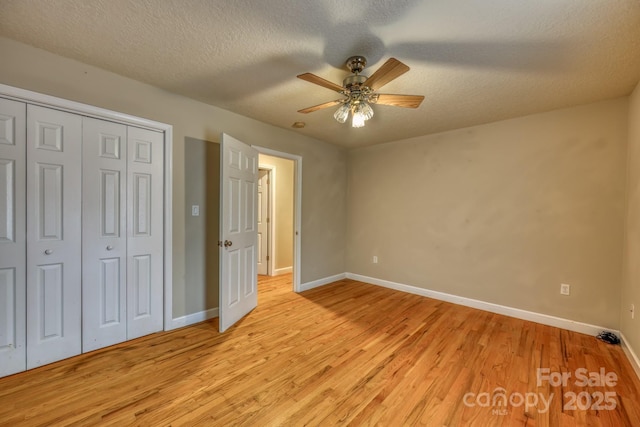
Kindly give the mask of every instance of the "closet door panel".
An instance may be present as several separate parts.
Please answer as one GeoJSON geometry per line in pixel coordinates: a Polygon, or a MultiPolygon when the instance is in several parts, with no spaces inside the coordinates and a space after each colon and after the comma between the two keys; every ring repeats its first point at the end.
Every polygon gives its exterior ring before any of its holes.
{"type": "Polygon", "coordinates": [[[97,119],[83,118],[83,193],[82,197],[83,211],[82,217],[83,261],[82,303],[83,311],[83,353],[127,340],[126,296],[126,155],[126,126],[97,119]]]}
{"type": "Polygon", "coordinates": [[[81,116],[28,104],[27,114],[27,278],[27,368],[32,368],[81,353],[81,160],[82,121],[81,116]]]}
{"type": "Polygon", "coordinates": [[[22,371],[26,369],[26,283],[25,279],[26,247],[25,195],[26,189],[26,104],[10,100],[0,99],[0,377],[22,371]]]}
{"type": "Polygon", "coordinates": [[[128,325],[128,339],[134,338],[162,330],[163,322],[163,274],[164,266],[163,251],[163,197],[164,191],[163,168],[164,158],[162,133],[137,128],[129,127],[127,142],[128,151],[127,180],[128,184],[127,219],[128,234],[127,247],[127,280],[128,294],[127,303],[128,325]]]}

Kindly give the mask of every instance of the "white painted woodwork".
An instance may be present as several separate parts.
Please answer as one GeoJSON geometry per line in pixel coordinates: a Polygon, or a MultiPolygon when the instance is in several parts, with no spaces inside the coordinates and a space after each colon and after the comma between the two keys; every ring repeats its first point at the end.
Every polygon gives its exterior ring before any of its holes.
{"type": "Polygon", "coordinates": [[[91,118],[83,118],[83,152],[82,235],[82,323],[83,329],[82,351],[87,352],[127,340],[126,295],[127,216],[126,212],[127,144],[127,126],[115,123],[91,118]]]}
{"type": "Polygon", "coordinates": [[[127,127],[127,277],[127,338],[131,339],[162,330],[163,326],[163,270],[164,266],[163,249],[163,203],[164,185],[163,174],[164,156],[164,133],[132,127],[127,127]]]}
{"type": "Polygon", "coordinates": [[[221,212],[220,235],[223,242],[230,242],[229,246],[223,245],[220,251],[220,275],[219,328],[222,333],[257,306],[257,199],[258,153],[255,149],[223,133],[221,139],[221,212]]]}
{"type": "Polygon", "coordinates": [[[175,326],[172,318],[171,263],[164,263],[164,257],[171,258],[171,161],[172,126],[0,84],[0,94],[14,99],[0,98],[0,377],[78,354],[82,349],[83,332],[91,333],[85,320],[97,313],[102,328],[118,322],[118,315],[128,323],[126,306],[118,305],[117,301],[130,296],[115,284],[126,285],[126,274],[135,275],[138,292],[133,293],[138,310],[127,339],[175,326]],[[88,274],[82,263],[91,250],[108,252],[95,259],[99,267],[93,271],[101,286],[84,289],[85,297],[95,292],[101,300],[94,306],[83,300],[83,273],[88,274]],[[100,123],[102,131],[97,148],[100,159],[83,165],[83,129],[88,132],[92,122],[100,123]],[[132,168],[138,183],[136,196],[127,172],[127,158],[141,165],[132,168]],[[127,240],[133,240],[134,268],[127,270],[127,240]],[[132,128],[130,135],[112,132],[116,128],[128,130],[127,125],[144,127],[155,131],[132,128]],[[135,152],[129,152],[127,141],[130,137],[136,140],[135,152]],[[129,212],[129,197],[140,202],[129,212]],[[98,244],[102,238],[122,245],[98,244]],[[83,177],[83,170],[101,173],[83,177]],[[136,227],[126,227],[136,216],[136,227]],[[104,117],[104,122],[83,116],[104,117]],[[87,227],[84,243],[82,225],[87,227]],[[94,185],[99,181],[92,192],[86,184],[94,185]],[[134,232],[137,239],[128,239],[134,232]]]}
{"type": "Polygon", "coordinates": [[[257,272],[261,275],[267,275],[269,271],[268,267],[269,259],[269,226],[268,222],[269,202],[269,175],[269,171],[264,169],[259,169],[258,176],[257,215],[257,272]]]}
{"type": "Polygon", "coordinates": [[[27,105],[27,262],[26,266],[27,300],[27,368],[32,368],[81,353],[81,161],[82,118],[78,115],[32,105],[27,105]]]}
{"type": "Polygon", "coordinates": [[[26,169],[26,104],[10,100],[0,99],[0,377],[22,371],[26,368],[26,284],[25,280],[26,246],[25,238],[26,226],[25,219],[26,169]]]}

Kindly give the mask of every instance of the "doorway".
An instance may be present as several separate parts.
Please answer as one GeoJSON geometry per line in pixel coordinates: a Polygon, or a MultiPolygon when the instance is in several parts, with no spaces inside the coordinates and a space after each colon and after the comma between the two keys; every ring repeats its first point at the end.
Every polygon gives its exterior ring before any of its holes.
{"type": "MultiPolygon", "coordinates": [[[[290,194],[293,200],[293,210],[289,204],[287,211],[289,216],[293,213],[292,225],[282,228],[290,231],[289,242],[293,241],[291,263],[292,273],[286,273],[294,278],[288,282],[295,292],[300,292],[300,275],[301,165],[302,157],[249,145],[223,133],[221,138],[220,205],[221,218],[218,244],[220,248],[219,315],[219,331],[223,332],[242,318],[257,306],[257,263],[257,224],[259,155],[264,154],[284,160],[288,159],[293,169],[291,184],[292,191],[284,192],[290,194]]],[[[275,241],[281,233],[275,231],[271,241],[275,241]]],[[[277,248],[274,253],[273,264],[277,266],[277,248]]],[[[277,192],[276,187],[272,186],[272,193],[277,192]]]]}
{"type": "Polygon", "coordinates": [[[279,276],[292,273],[294,268],[294,238],[295,234],[294,225],[294,198],[295,164],[293,160],[271,155],[260,153],[259,158],[258,189],[258,272],[259,278],[267,276],[279,276]]]}
{"type": "Polygon", "coordinates": [[[292,279],[292,290],[300,293],[300,255],[301,183],[301,157],[260,147],[253,146],[259,153],[259,178],[263,179],[262,197],[264,205],[261,209],[266,217],[262,228],[258,223],[258,234],[262,231],[263,235],[258,237],[258,242],[262,240],[265,266],[258,265],[259,277],[272,277],[290,274],[292,279]],[[266,270],[267,275],[261,274],[266,270]]]}

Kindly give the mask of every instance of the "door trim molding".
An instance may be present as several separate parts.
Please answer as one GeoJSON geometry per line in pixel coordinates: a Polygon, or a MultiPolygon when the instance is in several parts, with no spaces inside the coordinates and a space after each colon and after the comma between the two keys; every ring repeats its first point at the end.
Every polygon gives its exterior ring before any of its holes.
{"type": "Polygon", "coordinates": [[[261,154],[288,159],[294,161],[294,233],[293,278],[293,283],[294,291],[299,293],[303,291],[301,284],[301,243],[302,229],[301,214],[302,192],[302,156],[279,151],[255,145],[251,145],[261,154]]]}
{"type": "Polygon", "coordinates": [[[6,85],[0,83],[0,96],[27,103],[95,118],[102,119],[164,133],[164,245],[164,330],[173,329],[172,296],[172,289],[173,259],[172,252],[173,196],[172,192],[173,174],[173,129],[172,125],[90,105],[48,95],[6,85]]]}
{"type": "Polygon", "coordinates": [[[269,248],[268,251],[269,259],[267,262],[267,275],[270,276],[274,275],[276,261],[275,263],[276,255],[275,246],[276,234],[276,220],[275,199],[276,183],[277,171],[276,166],[264,163],[259,163],[259,169],[268,170],[268,204],[269,202],[268,213],[269,220],[268,227],[268,244],[269,248]]]}

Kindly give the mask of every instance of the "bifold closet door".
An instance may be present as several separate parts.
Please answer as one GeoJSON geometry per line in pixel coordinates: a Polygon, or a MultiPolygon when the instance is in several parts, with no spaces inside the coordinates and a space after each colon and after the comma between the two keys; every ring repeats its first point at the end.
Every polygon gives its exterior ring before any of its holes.
{"type": "Polygon", "coordinates": [[[127,153],[126,144],[127,126],[90,118],[83,118],[83,200],[82,226],[83,254],[82,263],[83,271],[82,294],[83,353],[118,343],[127,340],[126,297],[126,207],[127,153]]]}
{"type": "Polygon", "coordinates": [[[127,164],[127,287],[128,291],[127,300],[127,338],[131,339],[162,330],[163,324],[164,246],[163,230],[164,188],[163,172],[164,158],[164,133],[132,127],[128,127],[127,140],[128,153],[127,164]]]}
{"type": "Polygon", "coordinates": [[[83,352],[90,351],[162,330],[163,314],[163,133],[156,132],[94,119],[83,118],[83,297],[83,352]]]}
{"type": "Polygon", "coordinates": [[[79,354],[81,350],[81,156],[82,121],[80,116],[51,109],[27,105],[27,243],[27,369],[32,368],[79,354]]]}
{"type": "Polygon", "coordinates": [[[26,306],[25,302],[26,294],[25,272],[26,256],[25,232],[26,152],[26,104],[10,100],[0,99],[0,377],[26,370],[26,306]]]}

